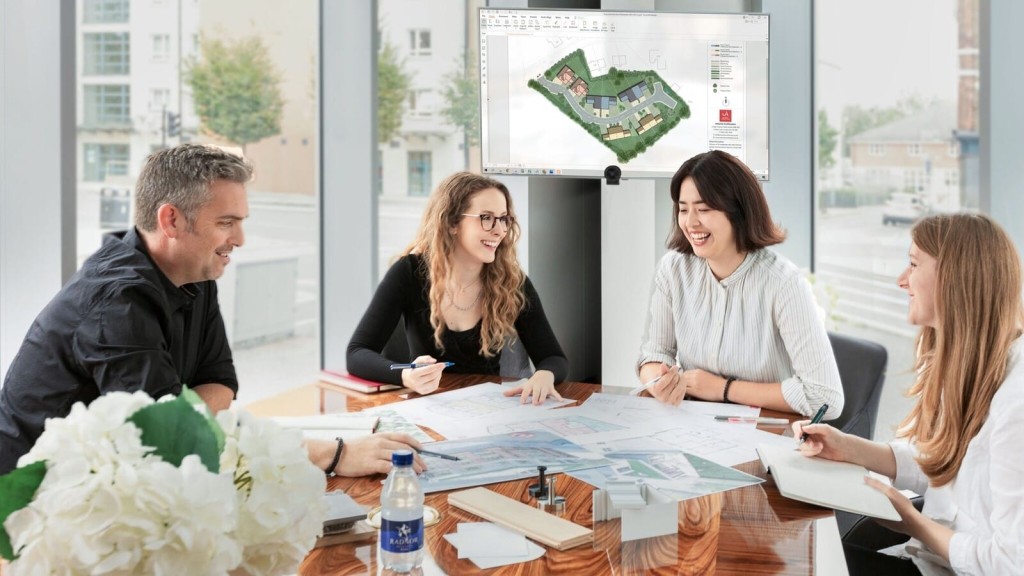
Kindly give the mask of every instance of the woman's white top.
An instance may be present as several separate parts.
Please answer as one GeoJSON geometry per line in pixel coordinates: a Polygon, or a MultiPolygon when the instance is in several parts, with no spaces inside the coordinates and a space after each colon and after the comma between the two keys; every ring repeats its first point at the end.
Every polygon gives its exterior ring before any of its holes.
{"type": "Polygon", "coordinates": [[[747,254],[740,266],[730,276],[718,281],[704,258],[671,250],[661,260],[655,275],[637,369],[646,362],[662,362],[670,366],[678,363],[683,370],[700,369],[716,374],[754,382],[780,382],[783,396],[793,410],[804,415],[813,415],[824,402],[830,405],[824,419],[834,419],[842,413],[844,399],[839,374],[823,320],[804,274],[793,264],[772,250],[760,249],[747,254]]]}
{"type": "MultiPolygon", "coordinates": [[[[1018,338],[1011,351],[1006,378],[992,399],[988,419],[970,443],[955,481],[941,487],[930,487],[926,477],[915,460],[916,450],[904,440],[890,443],[896,458],[897,474],[893,484],[899,488],[912,490],[925,496],[923,514],[953,529],[954,533],[949,546],[950,560],[949,565],[956,574],[985,575],[1024,574],[1024,360],[1024,339],[1018,338]]],[[[929,556],[926,552],[913,559],[924,575],[949,573],[940,563],[924,560],[929,556]]],[[[906,546],[922,548],[921,543],[911,539],[906,546]]]]}

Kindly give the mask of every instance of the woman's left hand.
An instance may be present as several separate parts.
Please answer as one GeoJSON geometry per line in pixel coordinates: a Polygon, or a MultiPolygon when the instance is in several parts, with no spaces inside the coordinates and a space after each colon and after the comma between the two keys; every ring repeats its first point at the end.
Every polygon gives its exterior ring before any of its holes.
{"type": "Polygon", "coordinates": [[[870,476],[865,476],[865,483],[875,489],[883,493],[892,503],[897,512],[901,516],[901,521],[892,521],[874,518],[877,523],[893,531],[916,537],[916,527],[921,525],[921,520],[926,518],[916,509],[910,499],[894,487],[870,476]]]}
{"type": "Polygon", "coordinates": [[[721,402],[723,393],[724,379],[720,376],[711,373],[701,369],[692,369],[686,371],[681,374],[682,381],[686,388],[686,395],[689,397],[707,401],[721,402]]]}
{"type": "Polygon", "coordinates": [[[526,404],[531,396],[533,397],[533,404],[538,405],[542,404],[548,396],[561,400],[562,398],[555,388],[554,379],[554,375],[549,371],[545,370],[541,370],[534,373],[532,377],[523,384],[514,388],[504,391],[504,396],[512,396],[518,394],[521,396],[521,404],[526,404]]]}

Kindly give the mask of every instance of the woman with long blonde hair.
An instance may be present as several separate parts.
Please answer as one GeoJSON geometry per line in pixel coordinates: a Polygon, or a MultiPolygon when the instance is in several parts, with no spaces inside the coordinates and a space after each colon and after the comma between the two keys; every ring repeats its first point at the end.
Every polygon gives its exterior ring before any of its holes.
{"type": "Polygon", "coordinates": [[[910,296],[908,320],[922,329],[917,340],[916,379],[908,394],[918,400],[898,430],[898,440],[890,444],[876,443],[842,433],[825,424],[796,423],[793,431],[809,435],[800,448],[807,455],[857,463],[925,496],[924,508],[920,512],[895,488],[870,477],[865,481],[889,497],[903,521],[884,525],[914,538],[892,556],[848,544],[845,548],[850,574],[939,574],[1024,574],[1024,463],[1020,442],[1024,435],[1024,354],[1021,262],[1010,238],[992,219],[981,215],[938,215],[921,220],[913,229],[909,264],[898,283],[910,296]]]}
{"type": "Polygon", "coordinates": [[[450,362],[452,372],[530,377],[524,385],[507,391],[506,395],[520,394],[524,402],[532,396],[534,403],[542,403],[548,395],[561,399],[554,386],[565,378],[569,364],[546,318],[537,292],[518,264],[516,246],[520,233],[508,188],[497,180],[462,171],[445,179],[431,195],[415,240],[383,278],[347,349],[348,372],[370,380],[400,384],[424,394],[437,389],[442,372],[450,362]],[[420,367],[390,370],[392,362],[406,362],[410,359],[386,358],[381,354],[398,322],[403,318],[412,362],[420,367]],[[537,369],[532,375],[522,373],[523,367],[511,367],[502,358],[520,341],[537,369]]]}

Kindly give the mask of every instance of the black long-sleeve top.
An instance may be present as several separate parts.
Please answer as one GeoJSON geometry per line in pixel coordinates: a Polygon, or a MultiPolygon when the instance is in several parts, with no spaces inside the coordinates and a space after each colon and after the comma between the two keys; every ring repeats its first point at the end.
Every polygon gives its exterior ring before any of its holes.
{"type": "MultiPolygon", "coordinates": [[[[468,330],[459,332],[446,329],[442,336],[444,353],[436,347],[430,319],[429,291],[430,283],[421,256],[413,254],[401,258],[393,265],[379,285],[347,348],[347,370],[353,375],[373,381],[401,384],[401,372],[389,370],[393,362],[408,362],[421,355],[429,355],[441,361],[455,362],[447,372],[500,375],[500,351],[488,359],[479,353],[481,344],[480,323],[468,330]],[[411,358],[385,358],[381,353],[399,321],[403,317],[411,358]]],[[[564,380],[568,372],[568,362],[547,320],[538,293],[527,277],[523,287],[526,303],[514,324],[519,336],[536,369],[552,371],[556,384],[564,380]]]]}
{"type": "Polygon", "coordinates": [[[46,418],[66,416],[75,402],[87,403],[110,391],[144,391],[154,398],[180,393],[183,385],[193,387],[216,382],[237,392],[236,373],[217,298],[216,282],[207,281],[176,287],[153,262],[135,228],[126,232],[107,235],[101,248],[93,254],[37,317],[9,369],[0,397],[0,475],[14,468],[19,457],[29,451],[42,432],[46,418]]]}

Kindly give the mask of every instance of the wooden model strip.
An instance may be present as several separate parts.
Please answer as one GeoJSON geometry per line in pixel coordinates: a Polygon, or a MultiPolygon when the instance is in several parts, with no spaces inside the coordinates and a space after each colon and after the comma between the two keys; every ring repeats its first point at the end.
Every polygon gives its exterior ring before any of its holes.
{"type": "Polygon", "coordinates": [[[584,527],[499,494],[483,487],[478,487],[457,492],[451,493],[448,498],[449,505],[462,509],[488,520],[509,528],[533,540],[559,550],[564,550],[593,541],[593,531],[584,527]]]}

